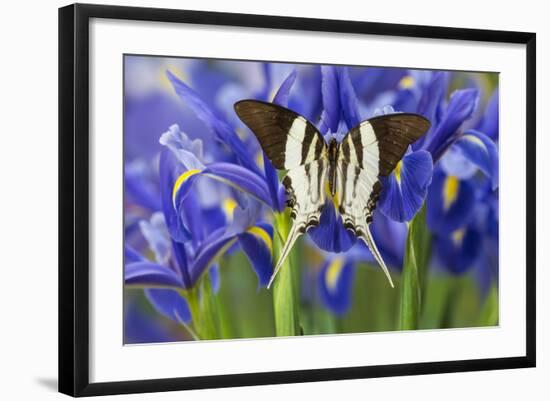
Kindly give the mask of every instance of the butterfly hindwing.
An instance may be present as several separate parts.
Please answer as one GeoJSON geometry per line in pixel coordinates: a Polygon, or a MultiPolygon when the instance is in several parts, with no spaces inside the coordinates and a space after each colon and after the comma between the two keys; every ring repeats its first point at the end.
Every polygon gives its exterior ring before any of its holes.
{"type": "Polygon", "coordinates": [[[275,168],[288,170],[298,166],[306,164],[318,159],[326,152],[326,145],[323,138],[312,123],[298,114],[286,108],[270,103],[253,100],[243,100],[236,103],[234,107],[239,118],[252,130],[259,142],[264,152],[275,168]]]}

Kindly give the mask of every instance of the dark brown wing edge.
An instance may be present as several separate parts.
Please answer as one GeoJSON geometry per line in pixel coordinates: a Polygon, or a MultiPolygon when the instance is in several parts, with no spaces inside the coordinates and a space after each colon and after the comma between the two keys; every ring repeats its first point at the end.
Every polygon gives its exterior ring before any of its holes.
{"type": "MultiPolygon", "coordinates": [[[[301,162],[296,165],[304,164],[311,144],[315,136],[320,135],[314,125],[306,119],[290,109],[271,103],[255,100],[246,99],[235,103],[234,108],[236,113],[246,126],[252,130],[259,142],[263,150],[275,168],[280,169],[287,169],[294,166],[285,165],[285,153],[287,141],[289,140],[289,132],[294,122],[297,118],[301,118],[306,122],[303,135],[303,140],[292,145],[301,156],[301,162]]],[[[315,158],[318,158],[322,151],[324,146],[324,141],[316,140],[315,158]]]]}

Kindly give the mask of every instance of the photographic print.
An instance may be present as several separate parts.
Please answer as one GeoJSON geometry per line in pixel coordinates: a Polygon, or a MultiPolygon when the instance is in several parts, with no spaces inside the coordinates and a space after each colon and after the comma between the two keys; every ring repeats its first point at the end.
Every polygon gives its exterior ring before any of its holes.
{"type": "Polygon", "coordinates": [[[499,219],[499,74],[495,72],[425,70],[405,67],[327,65],[138,55],[125,54],[124,59],[124,344],[360,333],[495,326],[499,323],[498,269],[499,219]]]}

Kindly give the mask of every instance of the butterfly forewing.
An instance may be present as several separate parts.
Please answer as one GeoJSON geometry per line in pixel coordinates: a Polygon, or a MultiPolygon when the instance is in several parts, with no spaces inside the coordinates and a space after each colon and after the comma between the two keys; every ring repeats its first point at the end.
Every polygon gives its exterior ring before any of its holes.
{"type": "Polygon", "coordinates": [[[352,222],[360,216],[354,210],[364,210],[364,217],[369,224],[382,188],[379,178],[390,174],[404,155],[408,147],[426,133],[430,126],[429,121],[420,115],[407,113],[394,114],[379,116],[363,122],[351,130],[342,141],[339,157],[338,179],[342,182],[341,187],[343,191],[341,195],[342,203],[340,212],[346,222],[346,215],[352,222]]]}
{"type": "Polygon", "coordinates": [[[259,142],[264,152],[276,169],[289,169],[312,162],[326,154],[326,145],[323,138],[312,123],[298,114],[286,108],[270,103],[252,100],[245,100],[235,103],[235,110],[240,119],[252,130],[259,142]]]}

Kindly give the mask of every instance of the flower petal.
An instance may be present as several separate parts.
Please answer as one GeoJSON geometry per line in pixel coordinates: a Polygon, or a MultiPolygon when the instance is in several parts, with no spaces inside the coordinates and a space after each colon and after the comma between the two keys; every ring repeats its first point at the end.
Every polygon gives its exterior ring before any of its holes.
{"type": "Polygon", "coordinates": [[[172,238],[178,241],[185,241],[191,238],[191,234],[184,224],[174,205],[174,198],[173,189],[175,184],[184,172],[184,167],[178,163],[172,152],[168,148],[163,148],[160,154],[159,171],[161,192],[162,208],[168,230],[172,238]]]}
{"type": "Polygon", "coordinates": [[[149,261],[143,261],[139,262],[134,262],[125,265],[125,284],[130,285],[144,287],[174,287],[181,288],[183,287],[183,283],[180,277],[172,270],[168,268],[149,261]]]}
{"type": "Polygon", "coordinates": [[[273,247],[272,239],[273,237],[273,228],[269,225],[260,223],[247,229],[247,231],[239,235],[239,242],[242,248],[258,277],[260,286],[265,287],[268,283],[273,271],[273,259],[272,261],[273,247]]]}
{"type": "Polygon", "coordinates": [[[221,230],[217,230],[209,235],[198,249],[194,260],[190,270],[190,275],[191,285],[194,285],[202,274],[210,268],[215,263],[216,259],[224,253],[237,239],[236,235],[226,234],[221,230]]]}
{"type": "Polygon", "coordinates": [[[454,274],[461,274],[473,267],[480,254],[482,238],[479,232],[470,228],[460,228],[447,235],[438,236],[435,241],[438,258],[449,271],[454,274]]]}
{"type": "Polygon", "coordinates": [[[348,261],[342,257],[336,257],[325,262],[322,266],[319,272],[319,282],[320,296],[323,303],[330,311],[337,315],[342,315],[348,311],[351,305],[354,269],[351,261],[348,261]]]}
{"type": "Polygon", "coordinates": [[[125,197],[132,202],[153,211],[161,210],[161,203],[157,188],[152,184],[149,176],[152,172],[148,165],[145,162],[135,161],[134,162],[126,164],[124,170],[124,185],[125,197]]]}
{"type": "Polygon", "coordinates": [[[171,246],[170,237],[165,223],[163,214],[160,212],[156,212],[151,217],[150,221],[143,220],[139,222],[140,229],[150,248],[154,252],[156,263],[163,265],[167,265],[170,257],[170,252],[171,246]]]}
{"type": "Polygon", "coordinates": [[[243,165],[252,171],[258,172],[258,169],[254,161],[248,153],[245,146],[227,122],[217,117],[212,109],[202,100],[198,94],[169,71],[167,71],[167,76],[179,97],[194,111],[198,118],[206,124],[216,135],[219,141],[228,146],[232,150],[243,165]]]}
{"type": "Polygon", "coordinates": [[[424,89],[417,105],[416,113],[421,114],[429,120],[431,124],[430,130],[426,134],[413,144],[413,150],[417,150],[422,148],[427,139],[431,137],[432,133],[438,125],[437,112],[442,104],[447,92],[449,73],[442,71],[438,71],[433,73],[430,80],[424,89]]]}
{"type": "Polygon", "coordinates": [[[333,204],[327,202],[325,205],[321,214],[319,225],[308,230],[309,237],[313,240],[318,247],[329,252],[343,252],[351,248],[356,241],[356,238],[351,231],[347,230],[343,225],[341,216],[336,214],[336,211],[333,204]]]}
{"type": "Polygon", "coordinates": [[[320,124],[320,130],[323,135],[329,130],[332,132],[336,132],[338,128],[341,113],[340,108],[340,95],[339,90],[338,75],[336,67],[332,66],[321,66],[322,83],[321,84],[322,93],[323,111],[320,124]]]}
{"type": "Polygon", "coordinates": [[[492,188],[494,191],[498,186],[498,179],[499,181],[498,168],[499,160],[498,149],[495,143],[486,135],[476,130],[467,130],[457,141],[454,146],[459,148],[465,157],[480,168],[481,171],[487,176],[491,178],[492,188]]]}
{"type": "Polygon", "coordinates": [[[274,97],[272,101],[274,103],[281,106],[286,107],[288,106],[288,103],[290,91],[296,79],[296,71],[293,69],[291,73],[287,76],[281,85],[274,97]]]}
{"type": "Polygon", "coordinates": [[[460,180],[455,176],[447,176],[442,169],[438,169],[434,174],[432,182],[430,186],[427,198],[427,224],[432,231],[438,233],[448,235],[465,224],[471,216],[475,206],[475,191],[470,181],[464,180],[460,180]]]}
{"type": "Polygon", "coordinates": [[[482,119],[477,127],[477,130],[483,133],[493,140],[498,140],[499,136],[499,91],[497,87],[491,96],[487,105],[482,119]]]}
{"type": "Polygon", "coordinates": [[[183,323],[188,324],[191,320],[191,313],[187,302],[177,291],[169,289],[146,289],[145,294],[148,300],[159,313],[179,323],[183,323]]]}
{"type": "Polygon", "coordinates": [[[358,109],[358,103],[354,89],[349,76],[349,72],[347,67],[340,67],[338,70],[340,104],[342,117],[346,123],[348,130],[356,126],[361,122],[358,109]]]}
{"type": "Polygon", "coordinates": [[[134,262],[142,261],[146,259],[141,255],[134,249],[128,245],[124,245],[124,263],[127,264],[134,262]]]}
{"type": "Polygon", "coordinates": [[[433,169],[431,155],[426,151],[422,151],[411,152],[403,158],[396,169],[385,181],[379,205],[382,212],[388,217],[396,221],[402,222],[411,220],[422,205],[426,196],[428,187],[431,182],[433,169]]]}
{"type": "Polygon", "coordinates": [[[464,121],[470,118],[474,112],[477,106],[479,96],[477,89],[462,89],[454,92],[451,96],[447,107],[439,123],[425,140],[425,145],[423,149],[428,150],[432,155],[434,162],[438,161],[447,149],[456,139],[458,135],[458,131],[464,121]]]}
{"type": "Polygon", "coordinates": [[[272,207],[272,201],[268,187],[264,179],[257,174],[250,171],[243,167],[228,163],[214,163],[207,166],[203,173],[205,175],[227,184],[243,192],[248,193],[268,206],[272,207]]]}

